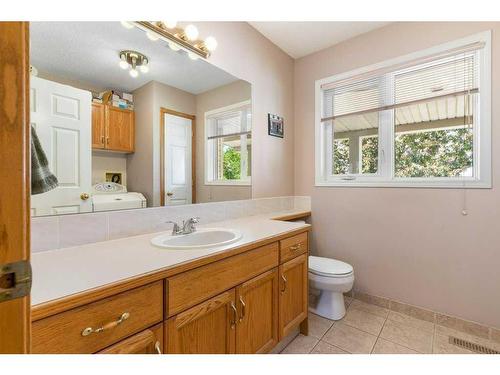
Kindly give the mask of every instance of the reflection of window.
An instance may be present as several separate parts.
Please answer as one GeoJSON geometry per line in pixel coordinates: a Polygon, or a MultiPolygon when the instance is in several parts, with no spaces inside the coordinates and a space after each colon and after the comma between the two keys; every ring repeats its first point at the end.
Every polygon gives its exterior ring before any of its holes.
{"type": "Polygon", "coordinates": [[[247,101],[205,113],[205,136],[206,164],[205,179],[207,184],[250,184],[251,178],[251,103],[247,101]]]}
{"type": "Polygon", "coordinates": [[[317,81],[317,97],[321,98],[316,126],[316,181],[318,185],[470,187],[491,187],[491,153],[490,42],[491,34],[487,32],[458,42],[454,42],[428,52],[420,52],[393,62],[379,64],[372,70],[368,68],[317,81]]]}

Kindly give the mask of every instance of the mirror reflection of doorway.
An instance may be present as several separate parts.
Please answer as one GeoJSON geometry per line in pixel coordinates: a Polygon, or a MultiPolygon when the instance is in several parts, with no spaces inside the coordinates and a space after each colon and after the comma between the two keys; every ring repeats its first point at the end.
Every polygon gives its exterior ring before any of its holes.
{"type": "Polygon", "coordinates": [[[161,112],[162,121],[161,132],[161,188],[161,205],[181,205],[194,203],[195,199],[194,174],[193,164],[194,160],[193,152],[194,148],[193,142],[194,138],[195,120],[195,116],[164,109],[161,112]]]}

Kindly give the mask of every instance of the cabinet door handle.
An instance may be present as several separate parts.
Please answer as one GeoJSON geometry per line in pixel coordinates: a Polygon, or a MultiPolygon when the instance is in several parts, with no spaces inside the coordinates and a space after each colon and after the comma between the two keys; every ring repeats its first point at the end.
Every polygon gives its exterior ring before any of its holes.
{"type": "Polygon", "coordinates": [[[294,251],[299,250],[301,249],[302,245],[301,243],[294,245],[290,247],[290,250],[294,251]]]}
{"type": "Polygon", "coordinates": [[[239,321],[242,322],[245,316],[246,309],[246,305],[244,301],[242,296],[241,295],[239,299],[241,306],[241,315],[239,321]]]}
{"type": "Polygon", "coordinates": [[[103,136],[102,135],[101,140],[102,145],[106,144],[105,143],[105,137],[103,136]]]}
{"type": "Polygon", "coordinates": [[[81,335],[84,336],[84,337],[94,333],[99,333],[116,327],[121,324],[130,317],[130,313],[126,312],[124,312],[117,320],[107,323],[97,328],[88,327],[82,330],[81,335]]]}
{"type": "Polygon", "coordinates": [[[155,346],[154,344],[155,351],[156,349],[157,354],[162,354],[161,350],[161,346],[159,341],[156,341],[155,346]]]}
{"type": "Polygon", "coordinates": [[[230,305],[233,311],[233,319],[230,324],[231,325],[231,329],[235,329],[236,324],[237,320],[237,309],[234,303],[235,302],[231,302],[231,305],[230,305]]]}
{"type": "Polygon", "coordinates": [[[106,143],[109,145],[110,140],[108,136],[106,139],[106,143]]]}
{"type": "Polygon", "coordinates": [[[282,273],[281,277],[283,281],[283,290],[282,288],[281,293],[284,293],[286,291],[287,285],[287,280],[286,278],[282,273]]]}

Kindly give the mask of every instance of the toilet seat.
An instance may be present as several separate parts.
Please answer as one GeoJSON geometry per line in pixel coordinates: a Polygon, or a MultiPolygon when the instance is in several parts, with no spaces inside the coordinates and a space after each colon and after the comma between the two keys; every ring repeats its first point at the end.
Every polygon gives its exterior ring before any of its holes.
{"type": "Polygon", "coordinates": [[[353,274],[353,267],[349,264],[335,259],[313,256],[309,256],[309,272],[310,272],[316,275],[333,278],[338,277],[345,277],[349,276],[353,274]]]}

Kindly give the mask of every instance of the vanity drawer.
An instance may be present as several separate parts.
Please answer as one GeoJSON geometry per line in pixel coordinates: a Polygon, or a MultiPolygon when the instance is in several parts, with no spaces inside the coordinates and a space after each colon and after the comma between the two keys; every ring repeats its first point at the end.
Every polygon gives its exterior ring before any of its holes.
{"type": "Polygon", "coordinates": [[[172,277],[167,279],[168,290],[167,295],[168,300],[167,307],[167,315],[172,316],[197,304],[256,276],[278,265],[279,251],[277,242],[212,263],[172,277]]]}
{"type": "Polygon", "coordinates": [[[94,353],[130,335],[162,321],[163,317],[163,280],[154,283],[112,296],[96,302],[80,307],[34,322],[32,326],[32,353],[94,353]],[[100,327],[105,329],[100,332],[91,332],[100,327]]]}
{"type": "Polygon", "coordinates": [[[280,241],[280,262],[282,263],[299,255],[306,253],[308,250],[308,233],[304,232],[294,236],[284,239],[280,241]]]}

